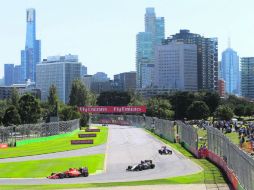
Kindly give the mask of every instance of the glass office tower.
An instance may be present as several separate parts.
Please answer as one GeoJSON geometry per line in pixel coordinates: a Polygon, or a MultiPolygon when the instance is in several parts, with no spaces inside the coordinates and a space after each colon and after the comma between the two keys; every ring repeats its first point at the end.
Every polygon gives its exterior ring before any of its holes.
{"type": "Polygon", "coordinates": [[[30,79],[31,81],[35,82],[36,78],[36,64],[40,62],[41,58],[41,44],[40,40],[36,40],[36,13],[35,9],[27,9],[26,14],[26,21],[27,25],[26,30],[26,40],[25,49],[21,51],[21,67],[22,67],[24,80],[30,79]]]}
{"type": "Polygon", "coordinates": [[[228,48],[222,53],[221,70],[221,77],[225,82],[225,91],[229,94],[240,95],[240,73],[239,62],[239,58],[237,54],[238,53],[233,50],[234,49],[228,48]]]}
{"type": "Polygon", "coordinates": [[[145,24],[145,32],[139,32],[136,37],[136,69],[137,73],[136,78],[137,88],[144,88],[149,87],[153,85],[154,73],[154,54],[156,46],[161,44],[163,39],[165,38],[164,17],[156,17],[155,11],[154,8],[150,7],[146,8],[145,19],[144,18],[145,24]]]}

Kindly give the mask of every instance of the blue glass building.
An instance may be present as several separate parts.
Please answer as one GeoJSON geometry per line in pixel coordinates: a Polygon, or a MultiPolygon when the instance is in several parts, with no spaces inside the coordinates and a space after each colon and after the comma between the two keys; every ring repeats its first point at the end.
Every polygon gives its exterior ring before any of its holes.
{"type": "Polygon", "coordinates": [[[35,9],[27,9],[26,14],[26,21],[27,25],[26,30],[26,40],[25,49],[21,51],[21,67],[23,71],[23,75],[21,75],[24,81],[28,79],[29,79],[33,82],[35,82],[36,78],[36,64],[40,62],[41,58],[41,44],[40,40],[36,40],[36,14],[35,9]]]}
{"type": "Polygon", "coordinates": [[[227,48],[222,54],[221,69],[221,77],[225,82],[225,91],[229,94],[240,95],[240,74],[239,61],[239,57],[236,52],[232,49],[231,48],[227,48]]]}
{"type": "Polygon", "coordinates": [[[158,45],[162,44],[162,40],[165,38],[164,17],[156,17],[155,11],[153,7],[146,8],[145,19],[145,32],[139,32],[136,36],[136,65],[137,77],[136,75],[137,88],[145,88],[153,85],[153,77],[154,79],[153,73],[154,75],[153,70],[154,66],[150,64],[154,64],[154,57],[155,47],[158,45]]]}
{"type": "Polygon", "coordinates": [[[5,86],[11,86],[14,82],[14,64],[4,64],[4,82],[5,86]]]}

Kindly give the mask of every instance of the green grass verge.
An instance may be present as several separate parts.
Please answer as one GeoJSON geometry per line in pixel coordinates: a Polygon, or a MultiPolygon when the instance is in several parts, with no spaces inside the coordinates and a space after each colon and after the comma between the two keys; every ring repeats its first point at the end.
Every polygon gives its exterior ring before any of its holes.
{"type": "Polygon", "coordinates": [[[11,147],[7,149],[0,149],[0,158],[5,158],[16,157],[27,156],[43,154],[58,152],[77,149],[91,147],[91,146],[95,146],[106,143],[108,134],[108,129],[105,127],[98,127],[102,130],[98,133],[97,132],[97,137],[94,137],[90,139],[94,139],[94,144],[90,145],[89,144],[85,145],[86,144],[80,145],[71,145],[69,141],[79,139],[81,138],[78,138],[78,133],[84,133],[86,132],[78,131],[69,136],[61,137],[56,139],[52,139],[47,141],[41,142],[35,142],[17,147],[11,147]]]}
{"type": "Polygon", "coordinates": [[[56,139],[64,137],[70,136],[78,132],[78,130],[74,130],[74,131],[66,133],[55,135],[44,137],[35,138],[20,140],[16,142],[16,145],[17,147],[20,146],[33,143],[43,142],[56,139]]]}
{"type": "Polygon", "coordinates": [[[0,178],[39,178],[43,177],[43,178],[48,176],[53,172],[61,172],[69,169],[70,168],[78,168],[84,166],[88,167],[89,173],[94,173],[98,170],[103,170],[104,164],[104,154],[98,154],[96,155],[83,156],[75,157],[64,158],[50,159],[41,160],[27,161],[19,162],[5,163],[1,163],[0,166],[0,178]]]}

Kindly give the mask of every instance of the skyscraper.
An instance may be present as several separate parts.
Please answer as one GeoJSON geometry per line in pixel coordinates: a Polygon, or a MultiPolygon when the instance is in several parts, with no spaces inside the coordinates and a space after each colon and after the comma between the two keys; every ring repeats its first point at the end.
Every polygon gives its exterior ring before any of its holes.
{"type": "Polygon", "coordinates": [[[41,58],[41,42],[40,40],[36,40],[36,14],[35,9],[27,9],[26,12],[26,25],[27,23],[26,30],[26,38],[25,49],[21,51],[21,68],[22,66],[24,80],[29,79],[32,81],[36,81],[36,64],[40,62],[41,58]]]}
{"type": "Polygon", "coordinates": [[[198,89],[201,90],[218,90],[218,42],[217,38],[206,38],[198,34],[190,33],[190,31],[188,30],[180,30],[180,33],[173,35],[165,40],[164,40],[163,44],[167,44],[174,41],[183,42],[186,44],[196,44],[197,48],[197,67],[198,85],[198,89]]]}
{"type": "Polygon", "coordinates": [[[49,94],[49,89],[52,84],[56,85],[57,90],[57,94],[60,100],[65,103],[68,103],[71,90],[72,82],[76,79],[80,79],[81,68],[81,64],[78,60],[78,56],[76,55],[68,55],[64,56],[53,56],[49,57],[42,62],[36,65],[36,73],[37,71],[36,80],[36,88],[37,88],[41,90],[41,100],[46,101],[49,94]]]}
{"type": "Polygon", "coordinates": [[[137,88],[145,88],[149,86],[153,85],[153,76],[154,72],[150,70],[155,67],[150,65],[154,63],[154,54],[156,45],[160,45],[163,39],[165,38],[164,19],[163,17],[156,17],[155,11],[154,8],[148,7],[150,8],[146,8],[145,19],[144,18],[145,24],[145,32],[139,32],[136,37],[136,65],[137,77],[136,75],[137,88]],[[149,81],[143,81],[144,78],[149,78],[149,81]],[[145,73],[145,71],[147,71],[150,73],[145,73]],[[147,68],[145,64],[149,64],[147,66],[147,68]],[[146,76],[141,76],[144,75],[146,76]]]}
{"type": "Polygon", "coordinates": [[[254,57],[242,57],[241,60],[241,90],[242,96],[247,98],[254,99],[254,64],[254,57]]]}
{"type": "Polygon", "coordinates": [[[14,64],[4,64],[4,82],[5,86],[11,86],[14,82],[14,64]]]}
{"type": "Polygon", "coordinates": [[[134,71],[130,72],[126,72],[114,75],[114,83],[116,83],[118,88],[117,90],[122,91],[131,91],[135,90],[136,86],[136,72],[132,72],[134,71]]]}
{"type": "Polygon", "coordinates": [[[155,53],[155,84],[158,88],[167,89],[175,91],[197,91],[197,46],[194,44],[185,44],[182,42],[173,42],[166,45],[157,46],[155,53]]]}
{"type": "Polygon", "coordinates": [[[228,94],[232,94],[239,95],[240,93],[240,77],[239,58],[237,54],[238,53],[233,50],[234,49],[228,48],[222,53],[222,59],[220,67],[221,67],[221,77],[225,82],[225,90],[228,94]]]}

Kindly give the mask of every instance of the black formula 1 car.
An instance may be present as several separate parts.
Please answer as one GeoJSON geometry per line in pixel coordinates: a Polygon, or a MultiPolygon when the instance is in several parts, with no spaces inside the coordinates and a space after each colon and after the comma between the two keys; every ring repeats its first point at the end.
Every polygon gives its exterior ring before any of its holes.
{"type": "Polygon", "coordinates": [[[158,150],[159,154],[164,155],[162,154],[167,154],[171,155],[172,154],[172,150],[168,149],[166,146],[162,146],[161,149],[158,150]]]}
{"type": "Polygon", "coordinates": [[[143,160],[145,161],[141,161],[141,163],[131,166],[128,166],[126,170],[127,171],[140,171],[149,169],[153,169],[155,168],[155,164],[152,163],[152,160],[143,160]]]}
{"type": "Polygon", "coordinates": [[[70,168],[69,170],[62,172],[57,173],[53,173],[49,176],[46,178],[53,179],[60,179],[74,177],[88,177],[89,173],[88,174],[88,169],[86,167],[82,167],[78,169],[74,168],[70,168]]]}

